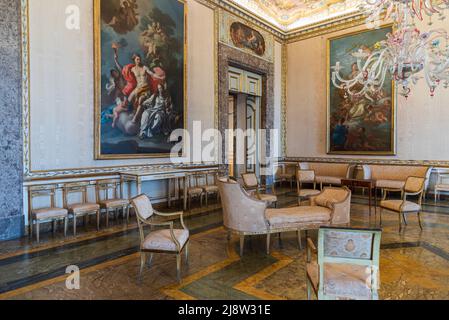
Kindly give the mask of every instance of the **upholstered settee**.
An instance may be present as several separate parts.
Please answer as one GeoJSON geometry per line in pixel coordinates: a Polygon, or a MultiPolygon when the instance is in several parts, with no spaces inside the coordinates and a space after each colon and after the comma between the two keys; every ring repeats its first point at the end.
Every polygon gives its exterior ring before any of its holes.
{"type": "Polygon", "coordinates": [[[237,182],[226,179],[219,179],[218,185],[222,200],[224,225],[228,232],[228,238],[233,233],[240,235],[240,254],[243,254],[244,239],[246,235],[267,234],[267,253],[269,253],[270,241],[270,234],[291,231],[297,231],[299,245],[301,244],[300,237],[300,231],[304,230],[317,228],[323,225],[345,224],[349,223],[351,192],[346,188],[327,188],[321,193],[311,199],[311,206],[304,206],[280,209],[267,209],[267,202],[251,197],[237,182]]]}
{"type": "Polygon", "coordinates": [[[417,177],[421,177],[426,179],[424,190],[427,190],[429,183],[432,168],[425,166],[410,166],[388,165],[363,165],[363,175],[365,179],[372,179],[376,181],[376,187],[380,189],[398,191],[402,191],[405,185],[407,178],[412,176],[417,177]]]}
{"type": "Polygon", "coordinates": [[[320,184],[321,190],[324,185],[341,185],[342,179],[348,178],[352,178],[354,173],[355,165],[352,165],[344,163],[335,163],[313,162],[308,163],[300,163],[299,165],[300,169],[305,170],[315,170],[316,182],[320,184]]]}

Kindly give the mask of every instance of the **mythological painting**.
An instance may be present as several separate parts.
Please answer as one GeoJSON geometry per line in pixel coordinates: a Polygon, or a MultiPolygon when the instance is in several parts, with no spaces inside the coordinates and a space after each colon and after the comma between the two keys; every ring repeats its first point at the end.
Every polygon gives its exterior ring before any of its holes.
{"type": "Polygon", "coordinates": [[[327,134],[328,154],[359,154],[382,155],[395,155],[395,99],[394,84],[389,75],[380,91],[360,96],[351,96],[342,89],[335,87],[331,80],[332,71],[331,66],[335,66],[338,61],[342,69],[342,73],[348,80],[359,72],[356,56],[360,51],[370,53],[378,42],[386,39],[387,34],[392,32],[392,26],[387,26],[379,29],[354,33],[328,40],[328,91],[327,134]]]}
{"type": "Polygon", "coordinates": [[[185,3],[180,0],[94,0],[95,6],[95,146],[97,159],[141,158],[146,157],[164,157],[182,153],[181,140],[172,133],[177,129],[185,128],[185,47],[185,3]]]}
{"type": "Polygon", "coordinates": [[[262,35],[257,31],[239,22],[235,22],[231,24],[230,32],[232,41],[234,45],[239,48],[245,48],[250,50],[259,56],[263,56],[265,52],[265,41],[262,35]]]}

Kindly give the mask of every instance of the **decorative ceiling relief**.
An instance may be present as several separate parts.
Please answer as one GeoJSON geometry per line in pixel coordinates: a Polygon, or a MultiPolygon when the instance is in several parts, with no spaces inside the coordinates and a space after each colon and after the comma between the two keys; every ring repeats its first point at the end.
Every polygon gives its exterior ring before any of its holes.
{"type": "Polygon", "coordinates": [[[219,38],[220,42],[268,61],[273,62],[274,58],[274,36],[267,32],[223,10],[220,10],[219,28],[220,32],[219,38]]]}
{"type": "Polygon", "coordinates": [[[356,12],[361,0],[230,0],[228,1],[246,10],[255,14],[274,26],[286,32],[296,29],[304,27],[308,25],[356,12]]]}

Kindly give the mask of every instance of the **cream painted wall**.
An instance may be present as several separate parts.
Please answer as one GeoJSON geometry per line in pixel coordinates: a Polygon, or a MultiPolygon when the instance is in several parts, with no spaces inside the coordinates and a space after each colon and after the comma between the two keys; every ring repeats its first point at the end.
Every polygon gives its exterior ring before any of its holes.
{"type": "MultiPolygon", "coordinates": [[[[31,167],[33,171],[74,168],[101,167],[120,165],[159,163],[169,161],[166,159],[146,159],[103,161],[94,161],[93,110],[93,70],[94,66],[93,53],[93,0],[30,0],[29,20],[30,38],[30,57],[31,167]],[[68,5],[76,5],[80,7],[81,30],[68,30],[65,26],[65,11],[68,5]]],[[[188,62],[187,80],[188,110],[187,123],[190,131],[194,120],[201,120],[203,129],[214,128],[215,97],[214,90],[214,11],[193,0],[187,0],[188,14],[187,18],[188,62]]]]}
{"type": "MultiPolygon", "coordinates": [[[[326,111],[327,107],[326,84],[326,63],[326,44],[328,38],[362,29],[362,26],[328,34],[297,42],[288,45],[287,86],[287,156],[294,157],[335,157],[342,158],[346,156],[326,155],[326,111]]],[[[397,101],[397,156],[378,158],[409,160],[449,160],[449,90],[441,88],[437,91],[435,97],[431,98],[424,80],[412,89],[411,96],[407,99],[399,95],[397,101]]],[[[431,28],[444,28],[449,32],[449,20],[444,22],[435,21],[431,28]]],[[[424,31],[429,28],[425,23],[418,27],[424,31]]]]}

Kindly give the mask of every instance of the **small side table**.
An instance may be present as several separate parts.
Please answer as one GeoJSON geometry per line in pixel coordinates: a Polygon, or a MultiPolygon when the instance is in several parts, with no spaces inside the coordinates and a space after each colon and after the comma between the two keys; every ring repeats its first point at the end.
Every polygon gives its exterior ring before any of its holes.
{"type": "Polygon", "coordinates": [[[364,188],[368,189],[369,197],[369,214],[371,217],[372,197],[372,193],[374,190],[374,200],[375,214],[377,210],[377,197],[376,186],[376,182],[375,180],[367,179],[342,179],[341,183],[343,187],[344,186],[348,187],[352,192],[355,187],[364,188]]]}

